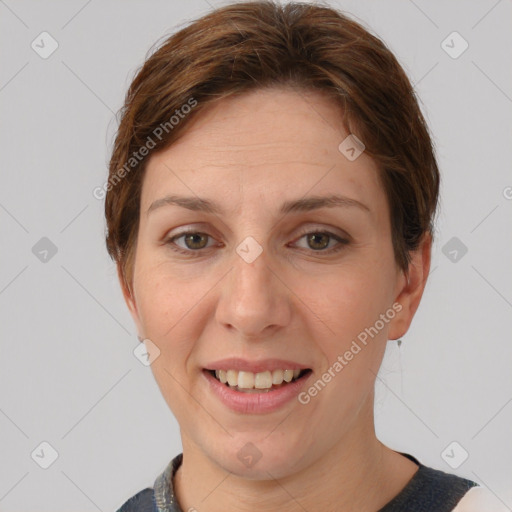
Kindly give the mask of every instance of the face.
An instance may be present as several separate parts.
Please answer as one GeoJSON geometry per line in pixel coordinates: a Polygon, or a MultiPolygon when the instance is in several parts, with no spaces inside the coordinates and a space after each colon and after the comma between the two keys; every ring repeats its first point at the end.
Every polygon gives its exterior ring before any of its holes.
{"type": "Polygon", "coordinates": [[[133,276],[133,296],[123,292],[140,334],[161,351],[151,366],[159,386],[180,426],[184,450],[200,454],[226,470],[251,478],[266,478],[267,470],[278,478],[304,468],[337,449],[351,449],[372,433],[373,388],[387,340],[400,337],[407,329],[422,292],[413,294],[394,258],[387,200],[374,161],[364,152],[352,162],[337,148],[348,135],[341,126],[341,112],[327,99],[318,94],[275,89],[261,90],[224,100],[202,112],[173,146],[149,159],[142,191],[140,221],[133,276]],[[238,369],[266,374],[258,380],[264,383],[270,370],[309,369],[296,383],[284,383],[276,390],[259,394],[228,390],[204,369],[238,369]],[[261,457],[253,467],[240,461],[246,454],[261,457]],[[225,358],[238,358],[242,361],[217,363],[225,358]]]}

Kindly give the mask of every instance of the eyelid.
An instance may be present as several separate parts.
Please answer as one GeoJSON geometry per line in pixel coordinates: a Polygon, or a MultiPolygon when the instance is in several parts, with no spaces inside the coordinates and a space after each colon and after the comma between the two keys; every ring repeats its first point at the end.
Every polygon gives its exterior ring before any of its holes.
{"type": "Polygon", "coordinates": [[[217,231],[211,226],[207,223],[192,223],[194,224],[189,224],[179,227],[177,227],[165,233],[161,240],[166,243],[170,240],[178,237],[183,235],[192,234],[203,234],[209,236],[211,239],[216,237],[210,233],[217,231]]]}
{"type": "Polygon", "coordinates": [[[308,224],[302,228],[296,238],[297,239],[307,234],[314,233],[325,233],[348,241],[352,240],[350,236],[347,232],[333,226],[320,225],[316,224],[308,224]]]}
{"type": "MultiPolygon", "coordinates": [[[[314,232],[325,232],[351,241],[351,237],[347,232],[336,227],[324,224],[323,225],[312,222],[301,226],[298,235],[295,235],[297,238],[306,234],[314,232]],[[330,231],[334,230],[338,232],[330,231]]],[[[181,235],[192,233],[197,234],[197,233],[206,234],[212,238],[216,238],[208,232],[211,231],[211,227],[204,223],[198,223],[200,224],[186,225],[180,231],[180,228],[175,228],[179,230],[170,235],[169,232],[164,235],[163,240],[166,241],[181,235]]],[[[296,228],[291,231],[294,231],[298,228],[296,228]]]]}

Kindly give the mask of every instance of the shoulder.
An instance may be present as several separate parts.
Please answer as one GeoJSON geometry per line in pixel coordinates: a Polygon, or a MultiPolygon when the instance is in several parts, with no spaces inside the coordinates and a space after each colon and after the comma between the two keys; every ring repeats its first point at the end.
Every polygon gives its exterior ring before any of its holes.
{"type": "Polygon", "coordinates": [[[432,489],[433,493],[439,495],[452,494],[456,497],[464,496],[471,489],[478,485],[476,482],[456,475],[451,473],[447,473],[441,470],[426,466],[421,465],[417,475],[422,487],[432,489]]]}
{"type": "Polygon", "coordinates": [[[402,454],[417,463],[419,468],[408,483],[397,496],[378,512],[407,512],[411,510],[418,512],[449,512],[454,511],[456,507],[469,490],[475,487],[477,483],[459,476],[423,465],[413,457],[407,454],[402,454]]]}
{"type": "Polygon", "coordinates": [[[133,496],[122,505],[116,512],[154,512],[157,510],[155,505],[153,488],[147,488],[142,490],[133,496]]]}
{"type": "Polygon", "coordinates": [[[140,491],[123,504],[116,512],[157,512],[161,511],[174,512],[182,512],[174,498],[173,483],[173,478],[176,471],[182,463],[183,454],[181,452],[169,462],[163,471],[159,474],[154,483],[153,487],[148,487],[140,491]]]}
{"type": "Polygon", "coordinates": [[[452,512],[508,512],[510,509],[501,502],[491,492],[484,488],[478,486],[470,489],[459,502],[452,512]]]}

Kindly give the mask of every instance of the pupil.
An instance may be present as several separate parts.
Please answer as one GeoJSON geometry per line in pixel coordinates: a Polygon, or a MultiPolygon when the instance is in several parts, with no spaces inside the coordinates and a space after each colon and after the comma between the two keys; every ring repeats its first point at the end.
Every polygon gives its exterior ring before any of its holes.
{"type": "Polygon", "coordinates": [[[201,237],[203,241],[204,242],[205,242],[205,237],[200,233],[193,233],[191,234],[187,234],[185,238],[185,242],[188,248],[193,249],[199,249],[203,248],[206,244],[206,243],[201,243],[201,237]],[[199,244],[200,245],[195,245],[195,244],[199,244]]]}
{"type": "Polygon", "coordinates": [[[309,236],[308,241],[312,249],[320,249],[324,248],[328,246],[329,238],[328,234],[322,233],[316,233],[309,236]],[[318,240],[319,238],[324,240],[318,240]],[[324,242],[326,243],[321,243],[324,242]]]}

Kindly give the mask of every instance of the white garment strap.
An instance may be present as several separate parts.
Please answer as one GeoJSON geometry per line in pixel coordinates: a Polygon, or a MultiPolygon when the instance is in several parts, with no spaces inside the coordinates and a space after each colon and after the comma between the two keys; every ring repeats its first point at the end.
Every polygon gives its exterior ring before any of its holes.
{"type": "Polygon", "coordinates": [[[452,512],[510,512],[511,509],[506,506],[493,494],[485,488],[478,486],[470,489],[459,502],[452,512]]]}

